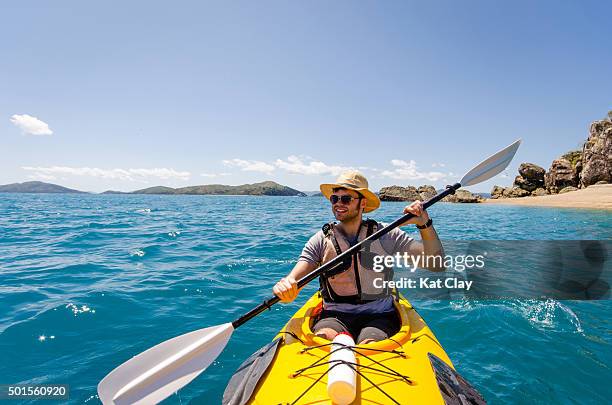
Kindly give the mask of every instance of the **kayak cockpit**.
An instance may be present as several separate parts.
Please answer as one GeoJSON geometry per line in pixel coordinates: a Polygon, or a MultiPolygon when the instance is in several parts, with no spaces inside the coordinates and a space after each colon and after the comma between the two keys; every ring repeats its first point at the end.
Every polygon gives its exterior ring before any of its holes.
{"type": "MultiPolygon", "coordinates": [[[[357,385],[356,398],[352,404],[394,404],[413,403],[444,404],[449,397],[451,403],[462,395],[470,399],[471,392],[462,385],[452,385],[456,381],[464,381],[456,372],[448,356],[427,325],[406,299],[401,297],[394,303],[402,326],[391,338],[362,345],[353,346],[356,361],[357,385]]],[[[332,404],[327,389],[332,341],[314,335],[312,329],[322,298],[315,293],[295,314],[270,344],[262,348],[241,365],[229,384],[224,394],[223,404],[241,405],[246,404],[332,404]]],[[[482,400],[474,389],[473,398],[482,400]]]]}
{"type": "MultiPolygon", "coordinates": [[[[304,313],[301,319],[292,322],[295,318],[291,320],[284,329],[285,332],[293,332],[305,345],[318,346],[327,344],[331,341],[323,337],[317,336],[312,330],[322,309],[322,300],[317,294],[317,299],[315,305],[308,308],[304,313]]],[[[388,339],[380,341],[360,345],[360,347],[375,350],[392,350],[402,345],[410,340],[411,330],[411,325],[409,317],[409,311],[413,310],[412,306],[403,304],[399,300],[395,300],[394,305],[399,325],[397,332],[388,339]]],[[[288,344],[291,338],[287,336],[288,344]]]]}

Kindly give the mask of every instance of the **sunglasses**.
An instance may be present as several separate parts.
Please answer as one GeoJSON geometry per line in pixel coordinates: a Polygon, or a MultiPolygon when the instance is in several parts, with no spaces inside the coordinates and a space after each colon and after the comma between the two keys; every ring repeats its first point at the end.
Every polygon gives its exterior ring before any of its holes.
{"type": "Polygon", "coordinates": [[[333,194],[329,198],[332,205],[338,203],[339,201],[346,205],[350,204],[353,200],[360,200],[363,198],[361,197],[353,197],[349,195],[344,195],[340,196],[333,194]]]}

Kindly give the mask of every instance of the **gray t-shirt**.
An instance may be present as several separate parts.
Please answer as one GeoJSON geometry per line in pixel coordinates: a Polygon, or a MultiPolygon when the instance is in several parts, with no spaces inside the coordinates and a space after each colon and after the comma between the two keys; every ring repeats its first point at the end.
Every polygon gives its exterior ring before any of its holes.
{"type": "MultiPolygon", "coordinates": [[[[334,303],[325,302],[325,309],[356,314],[367,314],[387,312],[393,310],[393,297],[388,297],[363,304],[334,303]]],[[[379,239],[384,250],[390,255],[397,253],[409,252],[410,245],[414,240],[405,232],[397,227],[379,239]]],[[[314,264],[322,263],[325,249],[325,237],[322,229],[311,237],[304,247],[298,261],[305,261],[314,264]]],[[[380,226],[387,226],[383,223],[379,223],[380,226]]]]}

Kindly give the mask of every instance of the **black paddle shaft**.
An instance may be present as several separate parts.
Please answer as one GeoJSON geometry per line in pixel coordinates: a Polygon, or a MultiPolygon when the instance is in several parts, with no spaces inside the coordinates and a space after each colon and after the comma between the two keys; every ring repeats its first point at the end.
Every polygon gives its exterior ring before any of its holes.
{"type": "MultiPolygon", "coordinates": [[[[297,286],[301,288],[323,273],[334,269],[338,266],[342,264],[344,258],[355,253],[360,250],[363,244],[367,242],[376,240],[402,224],[413,217],[413,214],[407,213],[390,224],[374,233],[336,257],[313,271],[298,281],[297,286]]],[[[239,318],[232,322],[233,327],[237,328],[280,301],[280,298],[275,295],[268,299],[239,318]]],[[[460,182],[448,187],[445,190],[433,197],[423,203],[423,207],[426,209],[447,196],[454,194],[461,186],[460,182]]]]}

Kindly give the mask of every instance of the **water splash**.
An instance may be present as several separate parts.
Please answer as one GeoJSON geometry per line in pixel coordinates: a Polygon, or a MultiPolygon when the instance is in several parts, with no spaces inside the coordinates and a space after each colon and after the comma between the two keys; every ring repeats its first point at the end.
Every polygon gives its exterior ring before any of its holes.
{"type": "Polygon", "coordinates": [[[459,311],[468,311],[473,310],[478,302],[474,300],[470,300],[463,297],[461,299],[449,301],[449,304],[452,310],[459,311]]]}
{"type": "Polygon", "coordinates": [[[261,265],[266,264],[279,265],[290,264],[295,263],[295,259],[283,259],[261,258],[244,258],[237,260],[231,262],[231,263],[227,264],[227,268],[231,269],[235,267],[240,267],[254,265],[261,265]]]}
{"type": "Polygon", "coordinates": [[[508,309],[518,314],[536,328],[561,332],[569,330],[583,334],[584,331],[579,318],[569,307],[558,301],[551,299],[545,301],[535,300],[525,300],[483,301],[475,300],[461,299],[448,302],[453,311],[466,312],[481,309],[486,310],[495,307],[500,307],[503,309],[508,309]]]}
{"type": "Polygon", "coordinates": [[[90,313],[95,314],[96,311],[88,306],[84,304],[79,307],[79,306],[73,303],[68,303],[65,307],[71,310],[71,312],[75,315],[73,316],[77,316],[84,313],[90,313]]]}
{"type": "Polygon", "coordinates": [[[146,253],[142,250],[140,249],[136,249],[130,252],[131,257],[132,256],[143,257],[145,254],[146,253]]]}
{"type": "Polygon", "coordinates": [[[565,331],[569,329],[580,334],[584,332],[578,317],[570,308],[558,301],[551,299],[545,301],[531,300],[518,300],[510,302],[511,307],[519,312],[523,318],[527,320],[532,326],[543,329],[558,331],[565,331]]]}

